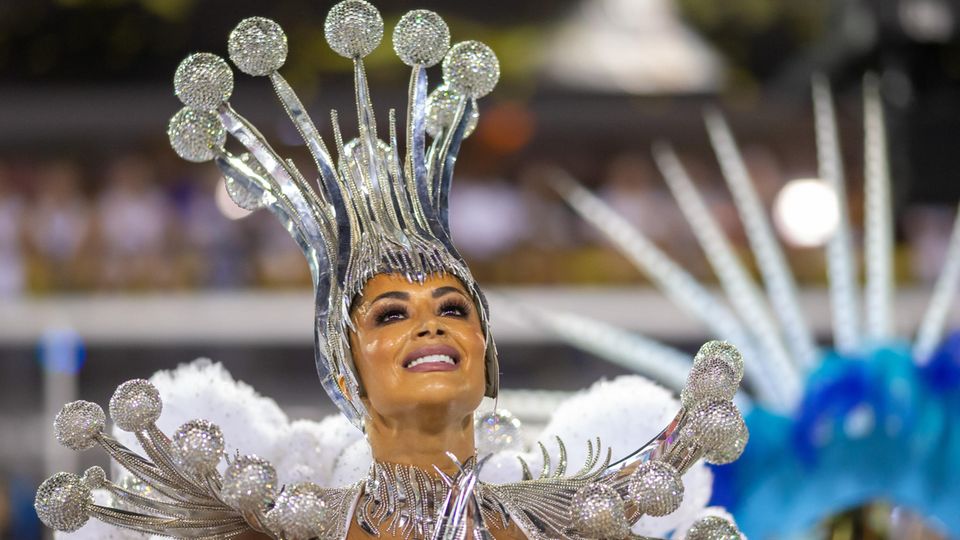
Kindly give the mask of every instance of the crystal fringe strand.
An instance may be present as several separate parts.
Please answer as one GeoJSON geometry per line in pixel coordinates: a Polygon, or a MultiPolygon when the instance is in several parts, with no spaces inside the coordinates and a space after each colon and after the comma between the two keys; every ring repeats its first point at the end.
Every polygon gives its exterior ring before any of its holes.
{"type": "Polygon", "coordinates": [[[946,319],[957,295],[958,287],[960,280],[960,208],[955,221],[944,265],[935,285],[927,308],[922,319],[917,334],[914,350],[914,358],[916,362],[922,365],[927,363],[943,336],[946,319]]]}

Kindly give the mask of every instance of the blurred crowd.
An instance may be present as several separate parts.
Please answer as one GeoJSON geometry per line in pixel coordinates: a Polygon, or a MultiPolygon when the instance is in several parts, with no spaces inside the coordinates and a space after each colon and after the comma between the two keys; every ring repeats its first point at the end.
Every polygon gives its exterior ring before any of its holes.
{"type": "MultiPolygon", "coordinates": [[[[93,166],[73,158],[0,162],[0,296],[87,291],[105,291],[309,287],[309,271],[295,244],[267,212],[249,214],[233,204],[214,165],[172,164],[165,156],[130,152],[93,166]]],[[[540,164],[519,169],[510,177],[459,174],[451,198],[453,236],[483,283],[639,283],[643,277],[561,202],[545,181],[551,166],[540,164]]],[[[690,229],[647,155],[623,154],[614,158],[595,176],[582,179],[625,218],[697,276],[710,281],[712,274],[690,229]]],[[[929,281],[938,274],[952,225],[954,208],[914,206],[900,213],[898,268],[900,281],[929,281]]],[[[732,202],[716,171],[687,157],[692,177],[706,179],[699,185],[714,215],[749,262],[748,247],[732,202]]],[[[746,155],[762,198],[770,204],[785,179],[770,155],[762,152],[746,155]]],[[[823,280],[823,258],[819,249],[795,249],[787,252],[800,281],[816,283],[823,280]]],[[[860,195],[854,188],[850,194],[852,220],[861,219],[860,195]]]]}

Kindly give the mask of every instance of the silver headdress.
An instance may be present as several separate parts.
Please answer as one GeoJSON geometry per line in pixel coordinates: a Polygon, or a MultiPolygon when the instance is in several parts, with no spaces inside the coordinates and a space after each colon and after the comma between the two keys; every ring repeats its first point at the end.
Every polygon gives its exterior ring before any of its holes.
{"type": "Polygon", "coordinates": [[[228,191],[236,203],[248,209],[267,208],[278,218],[304,252],[311,270],[316,302],[315,340],[317,366],[323,387],[340,410],[359,428],[364,416],[361,382],[356,374],[347,342],[350,304],[371,277],[383,273],[398,273],[413,283],[446,271],[458,278],[475,299],[487,341],[486,364],[486,395],[495,397],[498,389],[497,353],[489,331],[486,300],[450,239],[447,208],[453,169],[462,139],[469,135],[477,121],[476,99],[490,92],[499,79],[499,62],[489,47],[473,40],[451,46],[447,25],[437,14],[421,9],[403,15],[393,32],[393,48],[402,61],[412,67],[406,124],[405,155],[401,160],[394,110],[390,110],[388,142],[379,139],[362,58],[379,46],[384,30],[380,13],[365,0],[347,0],[334,6],[325,21],[325,36],[333,51],[353,61],[359,137],[344,142],[335,110],[330,116],[338,160],[334,160],[302,103],[278,71],[287,56],[287,39],[280,26],[271,20],[255,17],[242,21],[229,35],[228,54],[238,69],[252,76],[268,76],[283,106],[308,147],[320,176],[315,184],[308,182],[291,160],[281,158],[258,131],[227,103],[233,88],[232,70],[224,60],[210,53],[196,53],[182,61],[175,74],[175,92],[186,106],[172,117],[167,131],[176,154],[190,161],[214,160],[226,177],[228,191]],[[428,96],[426,68],[442,61],[444,83],[428,96]],[[237,157],[223,148],[228,132],[248,151],[237,157]],[[433,139],[428,148],[426,142],[428,132],[433,139]]]}

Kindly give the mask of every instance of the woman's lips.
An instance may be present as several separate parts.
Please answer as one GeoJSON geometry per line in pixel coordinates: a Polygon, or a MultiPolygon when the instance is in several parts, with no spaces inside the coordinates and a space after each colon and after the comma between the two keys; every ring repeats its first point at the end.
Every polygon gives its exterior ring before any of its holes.
{"type": "Polygon", "coordinates": [[[457,369],[459,362],[459,354],[454,348],[447,345],[429,345],[431,346],[422,347],[407,355],[403,363],[403,367],[409,371],[416,372],[452,371],[457,369]]]}

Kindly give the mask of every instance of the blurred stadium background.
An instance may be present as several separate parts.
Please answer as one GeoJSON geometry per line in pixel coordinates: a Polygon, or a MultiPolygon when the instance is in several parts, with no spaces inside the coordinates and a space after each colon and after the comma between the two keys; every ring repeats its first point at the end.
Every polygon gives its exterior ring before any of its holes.
{"type": "MultiPolygon", "coordinates": [[[[481,283],[498,296],[588,313],[694,350],[706,331],[648,288],[641,275],[559,202],[543,182],[543,167],[559,165],[593,188],[695,275],[712,282],[712,274],[648,153],[652,141],[672,141],[727,231],[745,253],[747,245],[703,129],[703,107],[718,106],[727,114],[768,207],[789,180],[817,176],[809,83],[814,72],[827,75],[836,95],[854,222],[861,220],[861,77],[870,70],[879,76],[888,120],[896,215],[899,325],[914,327],[931,281],[939,272],[960,193],[960,47],[957,0],[572,0],[379,2],[388,25],[413,6],[442,12],[455,39],[486,40],[498,54],[504,71],[498,91],[481,102],[481,124],[460,155],[451,211],[455,238],[481,283]]],[[[180,106],[172,91],[172,73],[182,57],[195,50],[225,54],[226,36],[239,19],[256,14],[276,19],[288,33],[291,49],[284,73],[312,111],[352,108],[350,65],[327,48],[321,27],[332,0],[301,2],[162,0],[0,0],[0,537],[28,540],[44,535],[31,509],[34,489],[58,456],[47,428],[53,412],[72,396],[104,403],[117,383],[200,357],[211,357],[280,402],[292,415],[317,418],[331,411],[314,378],[308,270],[296,247],[270,216],[245,213],[230,202],[214,166],[185,164],[166,146],[165,123],[180,106]]],[[[494,311],[507,388],[572,390],[623,371],[559,344],[495,302],[494,311]]],[[[240,75],[232,102],[287,153],[305,155],[266,83],[240,75]]],[[[827,331],[822,253],[801,239],[787,253],[803,287],[803,301],[827,331]]],[[[383,44],[367,61],[377,108],[403,107],[407,72],[383,44]]],[[[915,533],[913,520],[883,520],[864,537],[937,537],[935,532],[915,533]]],[[[810,534],[843,538],[844,529],[834,522],[810,534]]]]}

